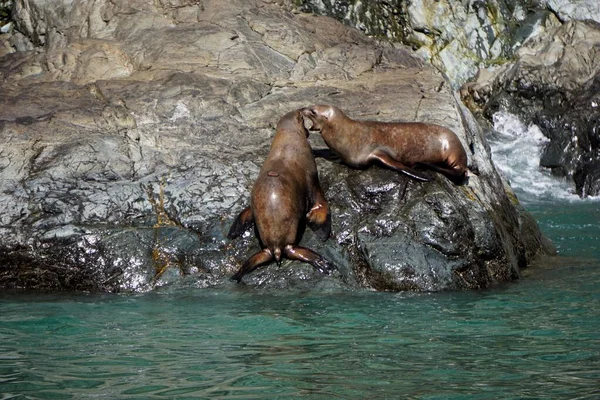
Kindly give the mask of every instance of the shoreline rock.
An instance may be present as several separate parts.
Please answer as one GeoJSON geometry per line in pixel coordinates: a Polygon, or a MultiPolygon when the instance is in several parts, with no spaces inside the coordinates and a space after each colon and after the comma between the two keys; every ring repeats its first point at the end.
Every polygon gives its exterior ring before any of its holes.
{"type": "Polygon", "coordinates": [[[596,56],[596,49],[600,44],[600,24],[594,22],[570,21],[551,30],[547,36],[541,36],[527,43],[516,52],[516,60],[495,70],[479,74],[477,79],[463,86],[461,93],[463,99],[475,113],[489,120],[496,111],[504,110],[519,116],[524,122],[536,124],[550,140],[543,151],[540,164],[558,176],[566,176],[574,180],[577,194],[582,197],[600,195],[600,182],[595,166],[600,157],[600,63],[596,56]]]}
{"type": "MultiPolygon", "coordinates": [[[[245,277],[246,284],[267,288],[308,287],[429,291],[480,288],[517,277],[537,254],[553,252],[535,224],[500,178],[492,164],[481,130],[443,76],[403,46],[381,43],[329,18],[290,12],[271,1],[172,1],[165,3],[110,1],[87,3],[28,1],[18,1],[15,22],[23,37],[31,38],[31,49],[0,56],[1,89],[0,110],[0,137],[4,144],[0,154],[0,287],[11,288],[111,291],[143,291],[185,280],[199,287],[223,285],[258,244],[250,231],[241,240],[229,241],[224,237],[234,216],[247,204],[250,188],[267,153],[278,117],[291,110],[316,103],[332,103],[356,118],[427,121],[444,125],[455,131],[467,149],[475,172],[467,186],[455,186],[442,176],[427,184],[415,183],[394,172],[376,167],[361,172],[317,158],[321,182],[332,208],[333,236],[323,245],[307,230],[302,241],[338,264],[340,272],[326,278],[298,262],[267,266],[245,277]]],[[[310,135],[314,148],[325,147],[319,135],[310,135]]]]}

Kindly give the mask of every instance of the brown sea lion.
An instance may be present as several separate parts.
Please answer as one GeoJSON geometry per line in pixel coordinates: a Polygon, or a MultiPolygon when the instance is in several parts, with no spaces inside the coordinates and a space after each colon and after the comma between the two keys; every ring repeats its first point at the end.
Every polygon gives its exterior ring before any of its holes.
{"type": "Polygon", "coordinates": [[[284,115],[278,122],[276,132],[268,155],[253,186],[250,206],[242,211],[231,226],[228,237],[232,239],[240,235],[254,223],[262,250],[248,258],[232,279],[239,282],[245,274],[274,259],[279,264],[282,257],[309,263],[322,273],[328,273],[336,267],[314,251],[297,245],[302,235],[304,223],[308,225],[322,241],[326,240],[330,235],[331,219],[328,204],[320,187],[315,161],[307,138],[309,134],[305,127],[301,113],[297,110],[284,115]]]}
{"type": "Polygon", "coordinates": [[[411,169],[416,165],[421,165],[445,174],[454,182],[459,184],[464,182],[468,173],[466,152],[456,134],[447,128],[438,125],[418,122],[381,122],[366,120],[354,120],[345,115],[339,108],[329,105],[316,105],[301,109],[302,114],[313,122],[310,130],[319,131],[329,148],[338,155],[345,164],[357,168],[364,168],[376,162],[421,181],[428,181],[433,179],[422,172],[411,169]]]}

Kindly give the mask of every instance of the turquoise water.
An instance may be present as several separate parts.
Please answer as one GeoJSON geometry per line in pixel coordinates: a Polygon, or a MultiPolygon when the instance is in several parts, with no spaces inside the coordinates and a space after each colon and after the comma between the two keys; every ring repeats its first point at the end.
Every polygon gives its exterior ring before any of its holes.
{"type": "Polygon", "coordinates": [[[600,202],[552,202],[533,202],[528,205],[547,235],[553,239],[562,255],[524,273],[522,280],[483,291],[433,294],[379,293],[265,293],[235,285],[215,290],[174,289],[138,295],[0,293],[0,399],[88,399],[308,398],[494,399],[600,399],[600,202]]]}

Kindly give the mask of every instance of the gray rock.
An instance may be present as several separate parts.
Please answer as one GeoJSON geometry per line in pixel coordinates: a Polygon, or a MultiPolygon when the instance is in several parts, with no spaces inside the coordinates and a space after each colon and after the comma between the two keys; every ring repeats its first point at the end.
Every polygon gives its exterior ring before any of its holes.
{"type": "MultiPolygon", "coordinates": [[[[0,138],[0,287],[114,291],[142,291],[183,282],[201,287],[225,284],[245,259],[259,247],[251,231],[233,242],[224,238],[235,215],[248,204],[249,190],[267,153],[277,120],[286,112],[315,103],[332,103],[356,118],[428,121],[453,128],[469,152],[472,174],[468,186],[455,186],[442,176],[429,183],[416,183],[394,172],[376,167],[361,172],[318,158],[321,182],[333,212],[333,237],[321,244],[308,229],[301,241],[334,262],[339,268],[332,276],[322,276],[307,265],[296,262],[268,265],[244,277],[246,284],[267,288],[414,290],[441,290],[486,287],[495,282],[514,279],[536,254],[549,250],[534,222],[520,207],[509,187],[505,187],[492,164],[481,131],[441,74],[423,63],[406,47],[381,43],[331,19],[289,11],[270,1],[160,1],[89,1],[16,1],[15,23],[33,47],[1,56],[0,138]]],[[[310,135],[314,149],[325,146],[319,135],[310,135]]]]}
{"type": "MultiPolygon", "coordinates": [[[[479,68],[500,64],[512,58],[514,51],[530,38],[560,23],[553,10],[561,10],[560,18],[585,14],[577,9],[580,1],[509,1],[499,0],[466,2],[455,0],[371,1],[309,0],[289,1],[291,7],[333,17],[374,37],[381,37],[411,46],[423,58],[445,73],[453,87],[457,88],[475,76],[479,68]]],[[[593,12],[593,0],[584,5],[593,12]]]]}
{"type": "Polygon", "coordinates": [[[540,3],[546,6],[559,16],[562,21],[579,20],[592,20],[600,23],[600,3],[595,0],[541,0],[540,3]]]}
{"type": "Polygon", "coordinates": [[[461,90],[463,98],[473,111],[479,112],[488,118],[499,109],[505,109],[519,116],[527,123],[535,123],[550,140],[543,152],[540,163],[542,167],[550,168],[554,174],[574,178],[577,193],[582,197],[600,195],[598,175],[591,166],[600,158],[600,61],[597,56],[597,49],[600,45],[600,24],[593,22],[570,21],[550,31],[548,35],[541,35],[529,41],[516,52],[516,60],[492,71],[482,71],[474,82],[465,85],[461,90]]]}

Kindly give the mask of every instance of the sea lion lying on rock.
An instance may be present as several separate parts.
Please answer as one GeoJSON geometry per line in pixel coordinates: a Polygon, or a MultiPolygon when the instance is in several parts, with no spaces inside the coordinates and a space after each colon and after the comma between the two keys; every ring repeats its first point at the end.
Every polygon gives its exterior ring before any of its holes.
{"type": "Polygon", "coordinates": [[[323,242],[330,236],[331,220],[328,204],[320,187],[315,161],[307,138],[309,134],[304,125],[304,121],[300,111],[296,110],[285,115],[278,121],[276,132],[268,155],[260,171],[251,193],[251,204],[240,213],[231,226],[228,237],[232,239],[240,235],[254,223],[259,240],[263,249],[246,260],[232,279],[239,282],[245,274],[274,259],[280,264],[281,257],[309,263],[322,273],[328,273],[336,267],[314,251],[297,245],[301,237],[305,222],[323,242]]]}
{"type": "Polygon", "coordinates": [[[366,120],[354,120],[345,115],[339,108],[329,105],[316,105],[300,109],[301,113],[313,123],[310,130],[319,131],[329,148],[340,157],[343,163],[356,168],[364,168],[373,163],[377,162],[389,168],[403,173],[414,179],[429,182],[432,178],[412,168],[417,165],[421,165],[444,174],[457,184],[464,183],[468,174],[466,152],[456,134],[447,128],[433,124],[417,122],[382,122],[366,120]]]}

